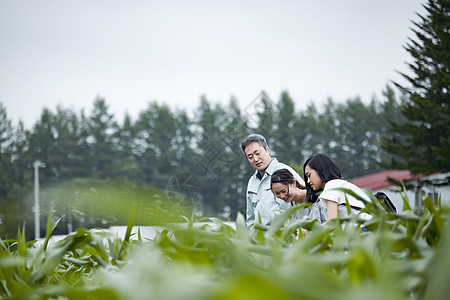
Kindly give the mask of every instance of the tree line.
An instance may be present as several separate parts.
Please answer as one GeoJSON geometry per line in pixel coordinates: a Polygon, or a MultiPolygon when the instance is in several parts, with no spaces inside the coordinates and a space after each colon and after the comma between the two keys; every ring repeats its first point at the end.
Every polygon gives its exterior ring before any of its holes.
{"type": "Polygon", "coordinates": [[[276,102],[263,93],[245,109],[240,108],[236,99],[232,98],[227,104],[213,103],[203,96],[193,116],[182,110],[172,110],[168,105],[152,102],[133,120],[128,114],[119,122],[111,112],[106,100],[98,96],[88,114],[83,110],[79,112],[59,106],[54,110],[44,109],[38,121],[28,131],[21,122],[15,127],[8,118],[4,106],[0,103],[1,156],[0,167],[1,184],[0,195],[1,199],[32,187],[34,181],[31,167],[34,161],[41,161],[47,165],[39,170],[42,185],[83,177],[123,180],[181,192],[196,200],[204,212],[229,215],[243,210],[246,181],[253,171],[240,148],[240,142],[248,133],[257,132],[263,134],[268,141],[274,156],[300,170],[300,166],[307,157],[315,153],[324,152],[331,156],[341,168],[345,177],[352,178],[381,170],[387,154],[381,148],[381,140],[390,136],[390,119],[400,120],[402,116],[399,109],[401,101],[389,85],[383,93],[383,101],[373,100],[367,104],[357,97],[340,104],[329,98],[322,109],[312,103],[299,109],[287,91],[283,92],[276,102]]]}

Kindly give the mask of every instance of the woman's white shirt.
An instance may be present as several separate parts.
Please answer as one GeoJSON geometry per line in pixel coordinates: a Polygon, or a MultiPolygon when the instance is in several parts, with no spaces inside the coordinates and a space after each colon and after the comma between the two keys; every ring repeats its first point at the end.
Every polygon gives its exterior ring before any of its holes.
{"type": "MultiPolygon", "coordinates": [[[[357,186],[352,183],[342,179],[334,179],[327,182],[322,192],[318,198],[326,204],[326,200],[332,201],[338,203],[338,211],[341,217],[347,216],[346,197],[350,206],[361,209],[365,207],[364,202],[345,192],[340,189],[345,189],[350,190],[357,195],[362,198],[368,201],[371,201],[369,196],[362,190],[357,186]]],[[[370,215],[363,213],[361,214],[364,219],[370,218],[370,215]]],[[[360,213],[358,209],[351,208],[351,211],[356,214],[360,213]]]]}

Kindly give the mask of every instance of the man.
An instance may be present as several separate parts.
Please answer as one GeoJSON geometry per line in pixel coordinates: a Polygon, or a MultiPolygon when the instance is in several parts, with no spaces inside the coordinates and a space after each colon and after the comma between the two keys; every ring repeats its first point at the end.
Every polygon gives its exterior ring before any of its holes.
{"type": "Polygon", "coordinates": [[[264,137],[258,134],[249,134],[241,143],[241,148],[252,166],[256,169],[255,174],[251,176],[248,182],[246,198],[246,220],[247,226],[252,226],[261,219],[261,224],[265,225],[269,225],[277,211],[286,209],[290,206],[282,200],[275,197],[271,190],[271,176],[273,172],[279,169],[285,168],[292,172],[292,173],[299,184],[305,186],[304,180],[290,167],[280,162],[275,158],[271,158],[270,150],[264,137]]]}

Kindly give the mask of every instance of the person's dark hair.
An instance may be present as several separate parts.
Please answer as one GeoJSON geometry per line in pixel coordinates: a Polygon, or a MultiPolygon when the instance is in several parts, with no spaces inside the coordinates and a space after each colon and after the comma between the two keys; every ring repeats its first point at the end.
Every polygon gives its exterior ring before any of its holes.
{"type": "Polygon", "coordinates": [[[292,173],[287,169],[284,168],[282,169],[277,170],[272,174],[271,179],[271,185],[274,183],[291,184],[293,183],[294,177],[292,173]]]}
{"type": "Polygon", "coordinates": [[[262,147],[267,148],[268,146],[266,139],[261,135],[259,134],[249,134],[241,143],[241,148],[245,155],[245,148],[249,145],[255,142],[259,143],[262,147]]]}
{"type": "MultiPolygon", "coordinates": [[[[283,169],[276,170],[271,176],[271,188],[273,183],[281,183],[285,185],[293,183],[295,179],[294,176],[291,171],[285,168],[281,168],[283,169]]],[[[296,182],[296,187],[300,189],[305,189],[305,187],[297,181],[296,182]]]]}
{"type": "MultiPolygon", "coordinates": [[[[332,159],[325,154],[317,154],[308,158],[305,162],[303,168],[303,174],[305,174],[305,170],[306,166],[308,166],[316,171],[321,179],[325,183],[334,179],[344,179],[339,168],[332,160],[332,159]]],[[[307,182],[307,179],[305,175],[305,180],[307,193],[306,194],[305,201],[315,203],[318,197],[318,193],[322,190],[314,191],[312,188],[307,182]]]]}

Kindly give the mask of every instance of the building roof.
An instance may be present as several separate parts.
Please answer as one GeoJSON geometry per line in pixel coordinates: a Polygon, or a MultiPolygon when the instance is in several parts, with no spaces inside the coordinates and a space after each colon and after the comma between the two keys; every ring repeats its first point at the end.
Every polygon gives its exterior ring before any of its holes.
{"type": "Polygon", "coordinates": [[[420,179],[424,177],[422,174],[412,175],[410,171],[406,170],[388,170],[366,175],[348,180],[361,188],[368,188],[374,191],[389,187],[394,185],[388,181],[388,178],[391,178],[397,181],[414,180],[420,179]]]}

